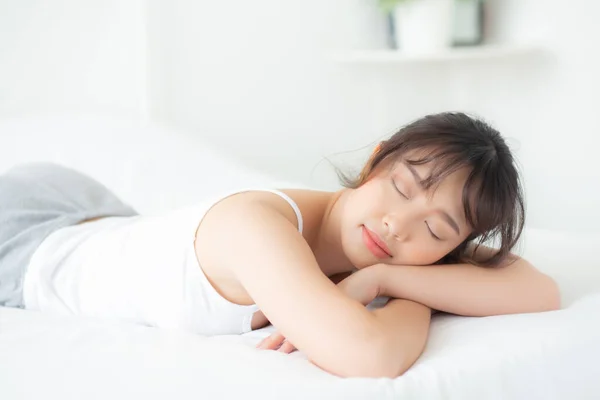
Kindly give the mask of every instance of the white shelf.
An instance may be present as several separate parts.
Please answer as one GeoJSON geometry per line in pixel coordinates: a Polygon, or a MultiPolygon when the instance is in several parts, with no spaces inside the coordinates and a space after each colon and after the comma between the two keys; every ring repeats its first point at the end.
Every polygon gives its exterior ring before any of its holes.
{"type": "Polygon", "coordinates": [[[333,56],[334,61],[342,63],[365,64],[399,64],[412,63],[441,62],[457,60],[475,60],[482,59],[503,58],[537,54],[543,51],[542,47],[534,45],[489,45],[454,47],[446,50],[433,53],[419,54],[406,54],[399,50],[388,49],[374,50],[358,50],[335,54],[333,56]]]}

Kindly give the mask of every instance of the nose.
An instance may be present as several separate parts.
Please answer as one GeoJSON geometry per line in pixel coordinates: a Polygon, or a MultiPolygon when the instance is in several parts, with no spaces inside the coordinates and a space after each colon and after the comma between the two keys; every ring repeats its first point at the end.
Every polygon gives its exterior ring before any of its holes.
{"type": "Polygon", "coordinates": [[[385,232],[391,239],[399,241],[407,241],[410,237],[409,224],[406,217],[395,213],[389,213],[384,216],[382,221],[383,223],[385,232]]]}

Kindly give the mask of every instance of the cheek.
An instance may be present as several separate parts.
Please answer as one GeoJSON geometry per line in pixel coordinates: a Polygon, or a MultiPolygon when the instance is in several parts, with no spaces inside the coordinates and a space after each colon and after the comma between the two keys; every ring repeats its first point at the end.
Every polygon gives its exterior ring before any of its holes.
{"type": "Polygon", "coordinates": [[[362,187],[352,192],[344,208],[343,218],[348,221],[355,221],[365,216],[373,208],[374,200],[373,194],[368,189],[368,187],[362,187]]]}
{"type": "Polygon", "coordinates": [[[355,200],[354,201],[356,206],[363,210],[370,210],[386,206],[387,200],[390,196],[386,196],[386,185],[379,179],[373,179],[365,184],[354,193],[355,200]]]}
{"type": "Polygon", "coordinates": [[[444,246],[434,244],[418,243],[412,243],[410,246],[405,248],[402,260],[399,260],[399,263],[407,265],[430,265],[436,262],[445,256],[450,251],[444,246]]]}

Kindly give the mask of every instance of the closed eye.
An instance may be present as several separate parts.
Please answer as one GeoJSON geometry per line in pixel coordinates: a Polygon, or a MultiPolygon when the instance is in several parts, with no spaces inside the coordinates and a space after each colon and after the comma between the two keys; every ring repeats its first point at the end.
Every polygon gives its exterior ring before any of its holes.
{"type": "Polygon", "coordinates": [[[429,226],[429,225],[426,220],[425,223],[426,224],[429,231],[432,237],[436,240],[441,241],[441,237],[440,239],[437,235],[435,235],[429,226]]]}
{"type": "Polygon", "coordinates": [[[395,182],[393,178],[392,177],[391,182],[395,190],[402,196],[406,199],[409,199],[398,187],[395,182]]]}

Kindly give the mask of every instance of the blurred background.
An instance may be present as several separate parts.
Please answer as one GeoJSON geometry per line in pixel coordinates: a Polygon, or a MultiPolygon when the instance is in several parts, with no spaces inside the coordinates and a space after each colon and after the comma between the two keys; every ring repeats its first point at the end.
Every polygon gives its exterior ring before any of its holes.
{"type": "MultiPolygon", "coordinates": [[[[0,144],[6,152],[29,150],[10,148],[18,132],[13,121],[57,115],[103,115],[174,128],[226,153],[242,165],[285,180],[320,189],[336,190],[339,186],[332,164],[349,171],[357,168],[376,142],[415,118],[434,112],[460,110],[482,117],[504,133],[519,162],[525,182],[529,227],[597,233],[600,225],[600,170],[597,152],[600,136],[597,120],[600,88],[600,2],[585,0],[445,0],[453,3],[450,36],[439,38],[447,23],[439,9],[415,7],[437,0],[382,1],[372,0],[232,0],[228,1],[156,0],[0,0],[0,121],[12,121],[0,126],[0,144]],[[407,20],[409,14],[426,20],[407,20]]],[[[38,124],[39,135],[50,142],[55,132],[38,124]]],[[[110,139],[116,149],[128,138],[110,139]]],[[[35,140],[27,142],[31,148],[43,146],[35,140]]],[[[78,133],[86,141],[86,130],[78,133]]]]}

